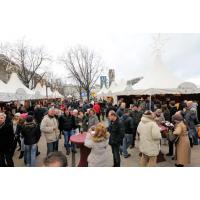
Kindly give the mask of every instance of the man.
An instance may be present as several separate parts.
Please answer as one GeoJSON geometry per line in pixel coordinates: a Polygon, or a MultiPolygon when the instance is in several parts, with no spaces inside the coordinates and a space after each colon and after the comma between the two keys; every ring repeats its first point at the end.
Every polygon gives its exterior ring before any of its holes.
{"type": "Polygon", "coordinates": [[[0,167],[14,167],[14,163],[12,157],[13,157],[14,139],[14,133],[12,125],[12,123],[8,122],[6,122],[6,116],[4,113],[0,113],[0,167]]]}
{"type": "Polygon", "coordinates": [[[44,167],[67,167],[68,165],[67,159],[65,155],[61,152],[59,151],[57,152],[53,152],[51,153],[44,159],[43,164],[44,167]]]}
{"type": "Polygon", "coordinates": [[[89,112],[88,128],[89,129],[94,126],[96,126],[99,122],[98,117],[97,117],[94,109],[90,109],[89,112]]]}
{"type": "Polygon", "coordinates": [[[125,108],[126,108],[126,103],[122,102],[116,113],[119,117],[120,118],[123,116],[125,108]]]}
{"type": "Polygon", "coordinates": [[[31,166],[31,167],[35,166],[36,162],[36,154],[37,148],[38,138],[40,138],[41,134],[39,125],[37,125],[34,121],[32,116],[28,116],[26,119],[26,121],[22,129],[21,133],[24,139],[25,148],[26,166],[31,166]]]}
{"type": "Polygon", "coordinates": [[[141,107],[137,107],[137,105],[134,105],[132,108],[132,110],[130,114],[131,119],[132,117],[133,123],[133,137],[132,144],[130,148],[134,148],[135,146],[136,133],[137,129],[138,126],[143,114],[143,110],[142,112],[141,107]]]}
{"type": "Polygon", "coordinates": [[[198,136],[195,125],[199,123],[197,118],[197,114],[195,109],[193,107],[193,103],[192,101],[188,101],[187,103],[187,107],[185,113],[185,119],[187,123],[189,130],[189,134],[190,142],[191,146],[196,145],[198,145],[198,136]]]}
{"type": "Polygon", "coordinates": [[[68,108],[66,108],[63,115],[62,114],[60,118],[59,119],[59,129],[63,132],[64,136],[64,145],[66,149],[66,154],[69,155],[70,153],[70,147],[72,152],[76,153],[75,145],[73,144],[70,145],[70,137],[75,134],[76,125],[75,121],[75,117],[71,114],[68,108]]]}
{"type": "Polygon", "coordinates": [[[132,144],[133,138],[133,129],[134,131],[133,125],[133,121],[132,119],[129,115],[129,110],[127,109],[125,109],[124,114],[122,117],[122,120],[124,124],[125,130],[125,134],[123,140],[123,144],[120,148],[120,150],[123,154],[124,158],[127,158],[131,156],[128,152],[127,150],[130,145],[132,144]]]}
{"type": "Polygon", "coordinates": [[[58,142],[59,134],[58,123],[55,117],[55,110],[54,108],[50,108],[47,115],[45,116],[44,117],[41,123],[40,127],[41,131],[44,135],[46,139],[47,143],[47,155],[51,152],[58,151],[58,142]]]}
{"type": "Polygon", "coordinates": [[[124,128],[123,123],[119,118],[117,114],[113,111],[110,111],[108,115],[108,119],[110,120],[110,124],[108,130],[110,133],[109,143],[111,146],[113,155],[114,167],[120,167],[120,161],[121,163],[120,156],[120,145],[124,144],[123,143],[124,133],[124,128]]]}

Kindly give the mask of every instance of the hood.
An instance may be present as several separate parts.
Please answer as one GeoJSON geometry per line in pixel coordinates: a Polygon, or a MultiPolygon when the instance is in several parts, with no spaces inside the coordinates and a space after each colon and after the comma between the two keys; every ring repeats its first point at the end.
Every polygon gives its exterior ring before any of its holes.
{"type": "Polygon", "coordinates": [[[148,123],[153,121],[153,120],[152,116],[147,115],[143,115],[143,118],[142,116],[141,121],[144,123],[148,123]]]}

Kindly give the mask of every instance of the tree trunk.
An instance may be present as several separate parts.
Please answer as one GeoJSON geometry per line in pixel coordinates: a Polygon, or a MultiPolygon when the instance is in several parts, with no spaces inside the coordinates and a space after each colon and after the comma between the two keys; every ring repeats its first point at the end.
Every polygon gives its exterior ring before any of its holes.
{"type": "Polygon", "coordinates": [[[90,90],[88,89],[86,90],[87,96],[87,100],[90,101],[90,90]]]}

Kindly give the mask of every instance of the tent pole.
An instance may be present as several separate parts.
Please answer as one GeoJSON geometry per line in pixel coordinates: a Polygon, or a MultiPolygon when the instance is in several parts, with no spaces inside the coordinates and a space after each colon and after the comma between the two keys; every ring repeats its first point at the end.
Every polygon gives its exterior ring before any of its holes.
{"type": "Polygon", "coordinates": [[[151,100],[151,95],[150,93],[150,97],[149,106],[149,110],[151,110],[151,104],[152,98],[151,100]]]}

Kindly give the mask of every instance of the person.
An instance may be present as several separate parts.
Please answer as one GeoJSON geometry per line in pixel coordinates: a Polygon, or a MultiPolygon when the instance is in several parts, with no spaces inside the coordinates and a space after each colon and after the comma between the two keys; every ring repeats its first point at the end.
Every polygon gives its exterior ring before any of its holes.
{"type": "Polygon", "coordinates": [[[166,121],[170,122],[171,120],[170,112],[166,104],[161,106],[162,111],[165,121],[166,121]]]}
{"type": "Polygon", "coordinates": [[[94,109],[100,123],[101,120],[100,118],[101,112],[101,108],[98,102],[95,102],[93,108],[94,109]]]}
{"type": "Polygon", "coordinates": [[[97,117],[94,109],[90,109],[89,112],[88,127],[89,130],[91,127],[96,126],[99,122],[98,117],[97,117]]]}
{"type": "Polygon", "coordinates": [[[88,166],[91,167],[106,167],[107,165],[107,150],[109,135],[105,126],[101,123],[100,123],[95,127],[95,131],[89,131],[86,136],[86,139],[84,145],[92,150],[88,157],[88,166]]]}
{"type": "Polygon", "coordinates": [[[108,129],[109,133],[110,133],[109,144],[111,146],[112,150],[113,157],[114,167],[120,167],[121,160],[120,157],[120,145],[124,144],[123,143],[124,134],[125,134],[123,122],[121,121],[115,111],[110,111],[108,115],[108,118],[110,122],[108,129]]]}
{"type": "Polygon", "coordinates": [[[121,119],[124,124],[125,130],[125,134],[123,140],[123,145],[121,145],[120,150],[121,154],[123,154],[124,158],[127,158],[131,156],[128,152],[127,150],[131,144],[132,144],[134,131],[133,122],[132,118],[130,117],[129,110],[127,109],[125,109],[124,114],[121,119]]]}
{"type": "Polygon", "coordinates": [[[18,129],[18,125],[20,117],[20,113],[16,113],[13,118],[12,121],[15,138],[14,136],[14,144],[15,148],[14,148],[15,150],[17,146],[17,142],[19,145],[19,149],[16,151],[21,151],[21,144],[20,135],[18,129]]]}
{"type": "Polygon", "coordinates": [[[12,158],[13,156],[14,137],[14,133],[12,123],[6,122],[6,116],[4,113],[0,113],[0,167],[14,167],[14,163],[12,158]]]}
{"type": "Polygon", "coordinates": [[[44,133],[45,139],[46,137],[47,147],[47,155],[51,152],[58,151],[58,142],[59,134],[58,123],[55,117],[54,118],[55,112],[56,111],[52,108],[50,108],[47,115],[45,115],[41,123],[40,128],[43,135],[44,133]]]}
{"type": "Polygon", "coordinates": [[[139,148],[142,155],[140,162],[140,165],[143,167],[147,167],[145,166],[151,167],[155,167],[158,154],[159,154],[160,146],[161,135],[160,130],[157,124],[154,120],[154,114],[152,111],[148,110],[147,112],[146,110],[141,120],[137,129],[137,133],[138,132],[140,137],[139,144],[139,148]]]}
{"type": "Polygon", "coordinates": [[[120,118],[123,116],[125,108],[126,108],[126,103],[122,102],[120,106],[117,110],[116,113],[119,117],[120,118]]]}
{"type": "Polygon", "coordinates": [[[137,105],[135,105],[132,107],[132,111],[130,113],[130,117],[132,118],[133,124],[133,137],[132,144],[130,148],[134,148],[135,147],[135,143],[137,128],[142,117],[143,113],[143,111],[139,108],[142,108],[137,106],[137,105]]]}
{"type": "Polygon", "coordinates": [[[41,135],[40,128],[33,120],[33,118],[32,116],[28,116],[24,125],[22,129],[21,133],[24,138],[25,150],[25,156],[26,166],[31,167],[35,166],[36,162],[36,156],[37,148],[37,144],[41,135]]]}
{"type": "Polygon", "coordinates": [[[63,132],[64,136],[64,145],[66,149],[66,154],[69,155],[70,153],[70,148],[72,152],[76,153],[75,145],[73,144],[74,143],[70,144],[70,137],[75,134],[75,132],[74,130],[76,129],[75,118],[70,112],[69,109],[66,108],[63,115],[62,114],[60,118],[59,119],[59,129],[63,132]]]}
{"type": "Polygon", "coordinates": [[[43,109],[40,104],[37,104],[35,107],[34,111],[34,115],[33,115],[36,122],[36,123],[40,125],[42,120],[44,116],[47,111],[44,107],[43,109]]]}
{"type": "Polygon", "coordinates": [[[194,145],[198,145],[198,135],[196,130],[196,126],[195,125],[199,123],[198,120],[197,115],[195,109],[193,109],[193,102],[191,101],[187,101],[187,107],[185,112],[184,115],[186,121],[189,129],[189,135],[191,147],[194,145]]]}
{"type": "Polygon", "coordinates": [[[68,162],[66,157],[62,152],[58,151],[59,152],[53,152],[49,153],[45,159],[43,161],[43,167],[66,167],[68,166],[68,162]]]}
{"type": "Polygon", "coordinates": [[[164,121],[165,123],[165,119],[163,113],[161,109],[157,109],[155,112],[155,119],[154,119],[158,125],[159,126],[161,126],[164,121]]]}
{"type": "Polygon", "coordinates": [[[175,158],[176,162],[175,166],[180,167],[182,167],[186,165],[190,164],[191,153],[189,137],[188,136],[187,125],[185,124],[183,116],[179,113],[177,113],[172,117],[175,124],[175,129],[173,133],[175,135],[178,137],[178,141],[176,143],[176,153],[175,158]]]}

